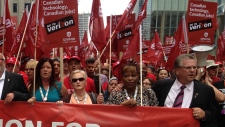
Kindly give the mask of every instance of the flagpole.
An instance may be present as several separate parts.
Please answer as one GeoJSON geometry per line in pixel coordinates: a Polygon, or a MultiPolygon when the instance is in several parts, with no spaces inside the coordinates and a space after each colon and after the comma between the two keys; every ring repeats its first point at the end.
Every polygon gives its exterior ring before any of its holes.
{"type": "Polygon", "coordinates": [[[4,47],[5,35],[6,29],[5,31],[5,27],[6,13],[6,0],[5,1],[4,6],[5,4],[4,8],[3,19],[3,35],[2,48],[2,54],[4,54],[4,47]]]}
{"type": "Polygon", "coordinates": [[[142,56],[142,26],[141,24],[139,29],[140,37],[139,35],[140,42],[139,40],[140,46],[139,45],[140,55],[140,83],[141,97],[141,106],[143,106],[143,100],[142,89],[143,91],[142,86],[143,88],[142,79],[142,65],[143,67],[142,63],[143,65],[142,56]]]}
{"type": "MultiPolygon", "coordinates": [[[[109,80],[111,77],[111,61],[112,59],[111,58],[112,54],[111,56],[112,50],[112,40],[110,38],[110,47],[109,60],[109,80]]],[[[110,17],[110,34],[111,36],[112,24],[112,14],[110,17]]]]}
{"type": "MultiPolygon", "coordinates": [[[[36,10],[37,8],[36,13],[36,33],[34,47],[34,60],[37,61],[36,58],[36,47],[38,36],[38,24],[39,26],[38,22],[38,18],[39,4],[39,0],[37,0],[35,1],[37,5],[36,6],[36,10]]],[[[36,78],[35,80],[36,76],[35,72],[36,74],[36,69],[34,69],[34,79],[33,88],[34,86],[33,93],[33,97],[35,97],[35,84],[36,80],[35,82],[36,78]]]]}
{"type": "MultiPolygon", "coordinates": [[[[25,27],[22,38],[21,39],[21,40],[18,52],[16,57],[16,61],[17,61],[21,50],[21,48],[24,43],[23,43],[25,36],[25,34],[27,30],[28,23],[30,19],[30,13],[29,13],[26,23],[25,27]]],[[[31,4],[31,9],[29,10],[32,10],[33,6],[33,1],[31,4]]],[[[14,64],[13,71],[14,72],[16,64],[14,64]]],[[[26,10],[28,13],[28,9],[26,6],[26,10]]]]}
{"type": "Polygon", "coordinates": [[[186,26],[186,22],[185,15],[183,17],[183,22],[182,23],[184,31],[184,37],[186,45],[187,53],[188,55],[189,53],[189,51],[188,38],[186,26]]]}
{"type": "Polygon", "coordinates": [[[105,52],[106,48],[107,47],[109,43],[116,31],[115,29],[112,34],[108,40],[107,44],[106,45],[102,51],[102,53],[98,56],[101,57],[104,52],[105,52]]]}

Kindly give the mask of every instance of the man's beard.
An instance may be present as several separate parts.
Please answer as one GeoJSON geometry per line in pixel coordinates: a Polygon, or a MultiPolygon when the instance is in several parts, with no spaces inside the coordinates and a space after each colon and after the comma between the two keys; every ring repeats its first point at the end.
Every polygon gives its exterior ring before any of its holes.
{"type": "Polygon", "coordinates": [[[0,66],[0,72],[4,72],[5,68],[4,66],[0,66]]]}

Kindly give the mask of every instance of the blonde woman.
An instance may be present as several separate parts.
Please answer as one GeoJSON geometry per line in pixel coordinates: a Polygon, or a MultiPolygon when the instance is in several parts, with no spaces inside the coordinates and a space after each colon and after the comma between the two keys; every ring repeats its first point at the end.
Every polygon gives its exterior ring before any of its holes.
{"type": "Polygon", "coordinates": [[[72,84],[72,89],[73,87],[74,91],[73,93],[66,96],[61,99],[61,101],[57,101],[58,106],[59,105],[62,105],[63,103],[80,104],[102,104],[104,100],[102,94],[97,97],[97,94],[91,93],[87,93],[85,90],[85,89],[87,82],[86,83],[87,76],[86,72],[85,72],[82,70],[75,70],[74,72],[73,70],[70,76],[70,80],[72,84]]]}
{"type": "Polygon", "coordinates": [[[25,72],[28,77],[28,82],[27,80],[26,85],[29,91],[30,86],[33,82],[34,76],[34,69],[35,69],[38,62],[39,61],[37,61],[33,59],[29,60],[26,64],[25,68],[25,72]]]}

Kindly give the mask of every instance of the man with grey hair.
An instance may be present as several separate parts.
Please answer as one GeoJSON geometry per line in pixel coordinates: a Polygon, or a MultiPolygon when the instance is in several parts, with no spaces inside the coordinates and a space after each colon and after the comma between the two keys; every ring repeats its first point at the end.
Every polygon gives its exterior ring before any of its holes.
{"type": "Polygon", "coordinates": [[[21,75],[15,73],[7,72],[5,69],[6,64],[5,62],[5,58],[3,54],[1,52],[0,55],[0,92],[1,100],[5,100],[5,104],[11,103],[13,101],[27,101],[30,97],[28,91],[21,75]]]}
{"type": "Polygon", "coordinates": [[[201,127],[213,127],[217,125],[216,121],[215,120],[216,113],[215,100],[215,95],[213,89],[209,86],[195,80],[194,81],[196,74],[197,66],[197,62],[196,57],[190,54],[180,54],[175,61],[174,66],[174,70],[176,77],[176,79],[159,80],[156,83],[152,88],[156,94],[157,97],[159,101],[159,106],[179,108],[192,108],[193,110],[193,117],[198,120],[200,121],[200,123],[201,127]]]}

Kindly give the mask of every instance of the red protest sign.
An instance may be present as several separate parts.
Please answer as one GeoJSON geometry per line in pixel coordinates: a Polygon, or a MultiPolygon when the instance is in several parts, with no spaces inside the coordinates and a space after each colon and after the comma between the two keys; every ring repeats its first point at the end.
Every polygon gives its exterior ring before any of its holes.
{"type": "Polygon", "coordinates": [[[214,37],[215,31],[217,27],[217,16],[216,18],[217,12],[217,3],[215,2],[198,1],[194,0],[189,0],[187,13],[186,16],[187,31],[188,39],[188,43],[193,46],[194,45],[204,44],[213,45],[214,41],[214,37]]]}
{"type": "Polygon", "coordinates": [[[76,44],[75,43],[79,45],[80,44],[79,40],[78,13],[78,4],[77,0],[62,0],[56,1],[46,0],[40,2],[40,16],[43,17],[43,21],[40,22],[44,22],[45,33],[45,37],[46,43],[45,41],[45,46],[52,47],[58,47],[73,46],[76,44]]]}

